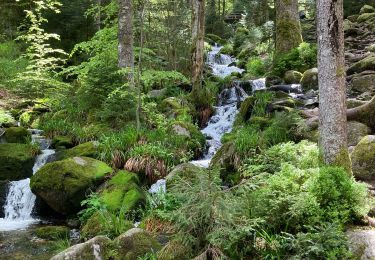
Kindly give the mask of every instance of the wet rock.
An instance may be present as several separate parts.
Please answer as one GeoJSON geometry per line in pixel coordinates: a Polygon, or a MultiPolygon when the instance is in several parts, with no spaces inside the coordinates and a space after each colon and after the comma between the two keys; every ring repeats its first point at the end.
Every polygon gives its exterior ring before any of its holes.
{"type": "Polygon", "coordinates": [[[42,167],[36,174],[32,176],[30,186],[32,191],[41,198],[53,209],[60,214],[67,215],[77,212],[81,207],[81,201],[85,199],[86,194],[90,189],[94,189],[103,182],[107,175],[112,174],[112,168],[104,163],[94,159],[85,157],[75,157],[60,161],[49,163],[42,167]]]}
{"type": "Polygon", "coordinates": [[[346,232],[348,239],[349,243],[349,247],[351,251],[357,259],[366,260],[371,260],[375,259],[375,230],[373,229],[367,229],[355,228],[357,229],[352,229],[346,232]]]}
{"type": "Polygon", "coordinates": [[[369,135],[362,138],[362,139],[355,148],[351,154],[352,166],[353,173],[355,177],[361,180],[375,180],[375,135],[369,135]]]}
{"type": "Polygon", "coordinates": [[[304,72],[300,83],[304,91],[307,91],[313,89],[313,90],[317,90],[318,88],[318,70],[317,68],[313,68],[304,72]]]}
{"type": "Polygon", "coordinates": [[[75,245],[67,249],[51,258],[51,260],[92,260],[105,259],[109,259],[109,255],[111,250],[111,240],[104,236],[97,236],[83,243],[75,245]]]}

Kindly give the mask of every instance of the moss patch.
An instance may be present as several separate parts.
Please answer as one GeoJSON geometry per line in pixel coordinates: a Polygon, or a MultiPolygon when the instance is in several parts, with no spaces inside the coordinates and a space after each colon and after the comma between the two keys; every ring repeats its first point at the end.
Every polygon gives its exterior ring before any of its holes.
{"type": "Polygon", "coordinates": [[[96,156],[97,152],[98,143],[96,142],[88,142],[79,145],[73,148],[61,151],[59,151],[56,155],[56,159],[59,160],[63,160],[72,157],[80,157],[78,156],[89,157],[93,158],[96,156]]]}
{"type": "Polygon", "coordinates": [[[14,181],[24,179],[29,177],[33,174],[32,170],[34,163],[34,158],[32,154],[31,150],[29,146],[24,144],[8,143],[9,144],[0,144],[0,181],[3,180],[14,181]]]}
{"type": "Polygon", "coordinates": [[[69,238],[70,229],[68,227],[62,226],[48,226],[44,227],[41,227],[36,229],[35,231],[35,235],[38,237],[43,239],[54,240],[69,238]]]}
{"type": "Polygon", "coordinates": [[[21,127],[11,127],[7,129],[6,130],[4,135],[6,142],[11,143],[27,143],[31,135],[25,128],[21,127]]]}

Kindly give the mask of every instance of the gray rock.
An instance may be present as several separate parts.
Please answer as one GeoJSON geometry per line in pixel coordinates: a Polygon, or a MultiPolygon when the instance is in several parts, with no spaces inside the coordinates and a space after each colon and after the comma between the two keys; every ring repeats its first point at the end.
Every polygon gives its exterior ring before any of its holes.
{"type": "Polygon", "coordinates": [[[162,98],[166,96],[167,90],[166,88],[162,88],[164,89],[156,90],[152,90],[148,93],[149,97],[154,98],[162,98]]]}
{"type": "Polygon", "coordinates": [[[351,89],[356,92],[362,93],[367,92],[374,92],[375,88],[375,73],[370,73],[372,74],[361,74],[354,76],[351,82],[351,89]]]}
{"type": "Polygon", "coordinates": [[[349,243],[349,247],[350,249],[358,259],[365,260],[374,260],[375,258],[375,230],[373,229],[363,230],[365,229],[352,229],[348,231],[347,230],[347,235],[349,243]]]}
{"type": "Polygon", "coordinates": [[[361,140],[355,148],[351,154],[352,166],[353,173],[356,178],[360,180],[375,180],[375,135],[368,135],[361,139],[361,140]]]}
{"type": "Polygon", "coordinates": [[[361,140],[364,137],[371,133],[371,129],[366,125],[362,123],[354,121],[350,121],[349,123],[348,121],[348,146],[356,146],[361,140]]]}
{"type": "Polygon", "coordinates": [[[177,135],[189,137],[190,139],[191,135],[190,132],[185,128],[179,125],[173,125],[173,130],[177,135]]]}
{"type": "Polygon", "coordinates": [[[67,249],[51,258],[51,260],[103,260],[108,259],[107,256],[109,254],[111,241],[110,239],[104,236],[97,236],[83,243],[75,245],[67,249]]]}

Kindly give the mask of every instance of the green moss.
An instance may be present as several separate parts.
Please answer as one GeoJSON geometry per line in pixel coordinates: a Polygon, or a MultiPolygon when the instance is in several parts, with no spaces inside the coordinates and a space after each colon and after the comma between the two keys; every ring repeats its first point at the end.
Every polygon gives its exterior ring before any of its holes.
{"type": "Polygon", "coordinates": [[[30,186],[33,192],[38,195],[52,208],[56,211],[62,214],[68,214],[77,212],[80,208],[81,201],[84,200],[87,191],[94,188],[104,180],[106,176],[112,173],[112,168],[104,163],[91,158],[83,157],[76,157],[47,164],[40,169],[33,177],[32,175],[30,186]]]}
{"type": "Polygon", "coordinates": [[[34,157],[32,156],[32,152],[30,146],[23,144],[7,143],[9,144],[0,144],[0,180],[5,180],[14,181],[27,178],[32,175],[32,170],[34,163],[34,157]]]}
{"type": "Polygon", "coordinates": [[[57,148],[62,148],[60,147],[67,148],[72,148],[74,146],[72,138],[68,136],[55,136],[52,140],[52,144],[51,142],[52,147],[57,148]]]}
{"type": "Polygon", "coordinates": [[[29,139],[31,136],[31,135],[28,130],[22,127],[11,127],[7,129],[6,130],[4,135],[6,142],[11,143],[28,143],[29,139]]]}
{"type": "Polygon", "coordinates": [[[316,68],[312,68],[314,69],[310,69],[304,72],[302,77],[301,80],[301,84],[304,91],[306,91],[312,89],[317,90],[318,88],[318,69],[316,68]]]}
{"type": "Polygon", "coordinates": [[[253,96],[251,96],[247,98],[241,103],[239,114],[241,118],[243,121],[247,121],[251,116],[252,112],[252,109],[256,100],[257,99],[253,96]]]}
{"type": "Polygon", "coordinates": [[[95,157],[97,153],[98,143],[96,142],[88,142],[79,145],[73,148],[61,151],[59,151],[56,155],[56,159],[59,160],[67,159],[67,158],[80,156],[87,157],[95,157]]]}
{"type": "Polygon", "coordinates": [[[93,214],[86,222],[84,226],[82,227],[81,232],[83,238],[88,239],[92,238],[99,235],[105,235],[107,231],[105,227],[105,225],[103,225],[102,217],[98,211],[97,213],[93,214]]]}
{"type": "Polygon", "coordinates": [[[303,74],[297,71],[287,71],[284,76],[284,80],[286,84],[299,84],[301,79],[302,79],[303,74]]]}
{"type": "Polygon", "coordinates": [[[28,111],[21,114],[19,120],[22,126],[26,127],[30,127],[32,126],[34,122],[37,118],[40,113],[38,112],[28,111]]]}
{"type": "Polygon", "coordinates": [[[284,54],[288,52],[294,48],[297,48],[303,40],[302,39],[300,22],[292,19],[277,19],[276,22],[276,33],[278,36],[276,42],[276,56],[278,56],[284,54]]]}
{"type": "Polygon", "coordinates": [[[361,22],[359,23],[365,22],[373,18],[375,18],[375,13],[363,13],[365,14],[361,14],[357,19],[357,22],[361,22]]]}
{"type": "Polygon", "coordinates": [[[68,227],[62,226],[48,226],[44,227],[41,227],[36,229],[35,231],[35,235],[40,238],[44,239],[55,240],[69,238],[70,230],[68,227]]]}
{"type": "MultiPolygon", "coordinates": [[[[375,55],[371,55],[353,64],[347,71],[348,75],[355,74],[353,73],[358,73],[362,72],[366,70],[375,70],[375,55]]],[[[375,16],[375,13],[374,14],[375,16]]]]}
{"type": "Polygon", "coordinates": [[[363,138],[355,148],[351,154],[352,166],[353,173],[356,178],[363,180],[372,180],[375,175],[375,136],[370,135],[363,138]]]}

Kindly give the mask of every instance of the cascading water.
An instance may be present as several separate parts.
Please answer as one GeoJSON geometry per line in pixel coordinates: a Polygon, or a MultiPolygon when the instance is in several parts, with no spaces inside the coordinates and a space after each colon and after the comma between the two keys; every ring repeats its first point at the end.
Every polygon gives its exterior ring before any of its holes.
{"type": "MultiPolygon", "coordinates": [[[[36,196],[31,192],[30,185],[30,178],[22,180],[10,182],[8,189],[9,189],[4,207],[5,218],[0,219],[0,231],[7,231],[21,229],[25,228],[31,224],[38,221],[32,217],[32,212],[35,204],[36,196]]],[[[41,167],[47,163],[49,157],[55,153],[55,150],[49,149],[49,141],[42,136],[41,135],[41,131],[37,130],[32,130],[32,138],[33,142],[38,143],[42,149],[42,153],[37,156],[33,169],[33,174],[35,174],[41,167]]]]}
{"type": "MultiPolygon", "coordinates": [[[[207,138],[207,143],[208,149],[202,159],[196,161],[192,161],[191,163],[201,167],[207,168],[216,152],[221,148],[221,139],[225,133],[231,132],[237,113],[238,115],[238,106],[239,102],[243,101],[247,96],[246,92],[241,88],[240,84],[235,84],[230,88],[226,89],[220,94],[218,106],[215,107],[215,113],[209,121],[207,126],[201,131],[207,138]]],[[[219,77],[224,78],[234,72],[242,73],[243,70],[235,66],[228,66],[237,60],[227,55],[219,54],[222,47],[215,45],[209,53],[207,63],[212,69],[214,75],[219,77]]],[[[151,193],[156,193],[160,191],[165,192],[166,190],[166,181],[163,179],[152,185],[149,191],[151,193]]],[[[265,88],[265,79],[261,79],[250,81],[253,91],[259,90],[265,88]]]]}

